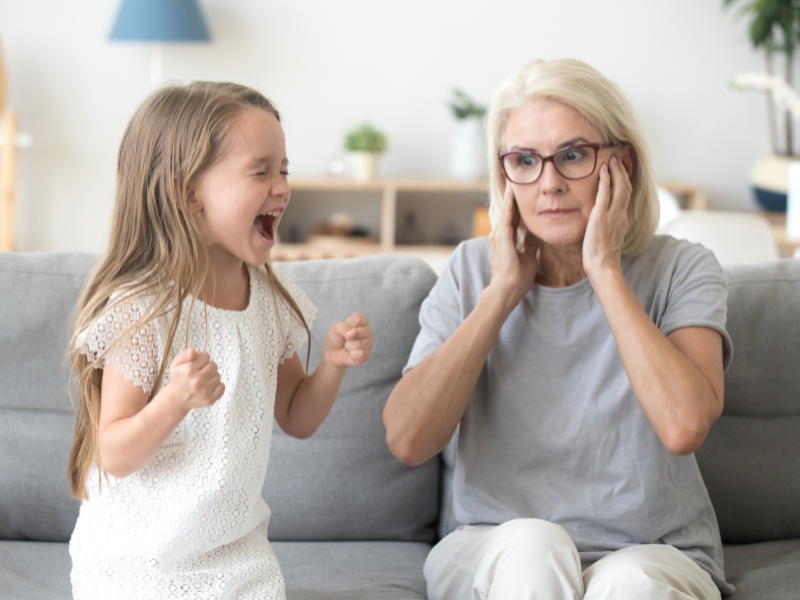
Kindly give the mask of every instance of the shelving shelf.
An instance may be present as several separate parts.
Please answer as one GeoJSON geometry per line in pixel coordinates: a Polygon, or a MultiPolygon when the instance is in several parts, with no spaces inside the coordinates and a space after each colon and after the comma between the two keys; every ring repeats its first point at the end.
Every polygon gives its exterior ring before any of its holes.
{"type": "Polygon", "coordinates": [[[371,243],[364,240],[328,240],[323,243],[303,243],[299,244],[279,242],[272,250],[272,259],[278,261],[288,261],[327,258],[348,258],[380,253],[432,254],[449,255],[455,246],[428,245],[397,245],[395,241],[397,201],[398,192],[459,193],[487,196],[489,183],[485,180],[468,181],[445,179],[382,179],[362,182],[346,179],[332,178],[291,178],[290,184],[293,191],[345,192],[350,191],[356,192],[371,191],[380,193],[380,222],[379,243],[371,243]]]}

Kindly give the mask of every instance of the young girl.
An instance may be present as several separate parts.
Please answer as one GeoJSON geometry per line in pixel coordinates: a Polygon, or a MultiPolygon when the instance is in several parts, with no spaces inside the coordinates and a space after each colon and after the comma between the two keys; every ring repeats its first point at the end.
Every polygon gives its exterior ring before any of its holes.
{"type": "Polygon", "coordinates": [[[81,300],[70,352],[79,392],[75,439],[68,466],[73,495],[83,501],[70,547],[74,599],[284,599],[284,582],[266,534],[270,511],[261,494],[269,456],[273,416],[284,431],[298,439],[311,436],[330,411],[347,367],[362,365],[370,356],[373,334],[366,318],[356,313],[329,328],[316,372],[307,377],[297,353],[307,339],[317,309],[291,280],[268,262],[278,224],[290,198],[284,135],[277,109],[257,91],[235,84],[199,82],[169,87],[154,93],[135,113],[123,136],[119,152],[116,200],[108,251],[91,278],[81,300]]]}

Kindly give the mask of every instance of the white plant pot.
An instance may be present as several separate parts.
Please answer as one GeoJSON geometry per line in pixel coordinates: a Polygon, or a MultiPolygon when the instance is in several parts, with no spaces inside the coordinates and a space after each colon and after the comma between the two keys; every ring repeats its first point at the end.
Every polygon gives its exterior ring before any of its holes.
{"type": "Polygon", "coordinates": [[[481,119],[473,118],[467,118],[459,122],[457,132],[452,142],[451,153],[451,172],[454,177],[467,180],[477,179],[483,176],[485,172],[485,163],[484,148],[481,119]]]}
{"type": "Polygon", "coordinates": [[[368,181],[377,179],[379,174],[379,166],[380,154],[368,152],[349,152],[352,169],[353,178],[357,181],[368,181]]]}

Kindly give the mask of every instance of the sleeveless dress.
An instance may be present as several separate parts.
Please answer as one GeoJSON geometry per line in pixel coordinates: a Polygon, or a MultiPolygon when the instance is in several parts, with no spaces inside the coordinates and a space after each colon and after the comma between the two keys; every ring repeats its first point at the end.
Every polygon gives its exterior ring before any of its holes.
{"type": "MultiPolygon", "coordinates": [[[[284,581],[266,534],[270,511],[261,495],[270,452],[278,367],[307,341],[307,332],[278,293],[273,291],[265,268],[249,266],[250,298],[245,311],[227,311],[206,305],[187,297],[167,366],[184,347],[188,330],[188,346],[209,352],[226,387],[223,397],[210,407],[191,410],[145,467],[125,478],[100,477],[95,465],[87,479],[88,500],[83,502],[69,548],[73,566],[71,578],[75,600],[160,600],[285,599],[284,581]]],[[[172,315],[157,319],[113,348],[99,366],[111,362],[117,370],[149,393],[155,383],[172,315]]],[[[147,310],[151,297],[124,301],[104,314],[79,342],[90,361],[97,358],[147,310]]],[[[310,327],[318,311],[306,296],[279,268],[273,272],[292,296],[310,327]]],[[[163,386],[169,381],[168,369],[163,386]]]]}

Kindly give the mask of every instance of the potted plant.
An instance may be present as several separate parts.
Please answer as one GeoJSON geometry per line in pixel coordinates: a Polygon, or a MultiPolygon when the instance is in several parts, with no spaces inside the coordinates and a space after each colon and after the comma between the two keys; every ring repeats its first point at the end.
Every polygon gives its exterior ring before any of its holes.
{"type": "Polygon", "coordinates": [[[370,125],[366,123],[346,134],[344,146],[350,157],[353,170],[353,177],[358,181],[369,181],[377,178],[380,155],[387,149],[387,141],[385,135],[370,125]]]}
{"type": "Polygon", "coordinates": [[[454,176],[461,179],[475,179],[480,177],[485,173],[484,164],[485,160],[483,149],[482,123],[486,110],[486,106],[480,105],[461,90],[455,89],[449,105],[455,118],[459,121],[459,127],[452,144],[451,159],[451,171],[454,176]]]}
{"type": "MultiPolygon", "coordinates": [[[[757,161],[751,173],[750,180],[757,201],[767,210],[785,211],[787,204],[788,176],[789,164],[799,159],[793,134],[794,121],[800,116],[800,107],[793,89],[793,70],[794,54],[800,41],[800,7],[795,0],[747,0],[738,13],[750,17],[749,35],[753,47],[765,52],[766,73],[737,75],[733,82],[734,89],[750,89],[766,92],[767,100],[771,152],[757,161]],[[775,77],[774,55],[782,55],[785,81],[775,77]],[[779,139],[779,121],[782,121],[783,139],[779,139]]],[[[741,0],[723,0],[723,6],[728,7],[741,2],[741,0]]]]}

